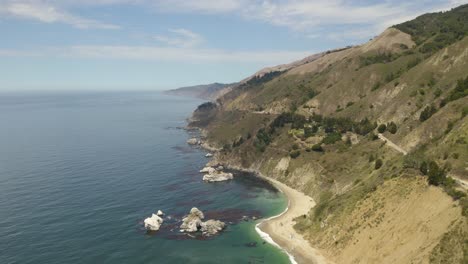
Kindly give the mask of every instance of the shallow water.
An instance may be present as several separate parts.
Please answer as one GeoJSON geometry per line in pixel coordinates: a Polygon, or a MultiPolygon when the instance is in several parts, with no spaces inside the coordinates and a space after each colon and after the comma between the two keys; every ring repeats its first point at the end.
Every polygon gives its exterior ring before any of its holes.
{"type": "Polygon", "coordinates": [[[193,99],[166,96],[158,93],[134,92],[120,93],[74,93],[0,94],[0,263],[288,263],[287,255],[276,248],[263,242],[254,229],[255,221],[241,221],[242,216],[271,216],[279,213],[287,206],[284,197],[253,178],[238,175],[234,181],[214,184],[203,183],[197,172],[207,161],[202,150],[189,147],[185,142],[191,136],[179,127],[185,126],[185,119],[201,101],[193,99]],[[177,232],[177,222],[194,205],[208,215],[231,222],[223,234],[207,240],[190,238],[177,232]],[[142,220],[160,209],[175,219],[166,221],[160,233],[148,234],[142,229],[142,220]]]}

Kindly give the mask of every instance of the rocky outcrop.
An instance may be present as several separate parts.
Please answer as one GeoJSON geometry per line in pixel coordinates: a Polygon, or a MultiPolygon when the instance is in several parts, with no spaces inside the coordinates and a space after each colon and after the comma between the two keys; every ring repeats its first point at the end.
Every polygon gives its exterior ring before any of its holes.
{"type": "Polygon", "coordinates": [[[203,175],[203,180],[209,182],[217,182],[231,180],[233,179],[233,175],[234,174],[230,173],[223,172],[224,168],[223,166],[219,166],[215,168],[211,167],[206,167],[201,170],[200,169],[200,173],[205,173],[204,177],[203,175]]]}
{"type": "Polygon", "coordinates": [[[233,174],[231,173],[222,172],[218,171],[216,171],[213,173],[207,174],[203,176],[203,181],[212,182],[219,182],[223,181],[232,180],[233,178],[233,174]]]}
{"type": "Polygon", "coordinates": [[[194,232],[198,231],[201,227],[202,221],[204,218],[204,214],[198,209],[194,207],[195,208],[192,208],[189,214],[185,216],[182,220],[183,222],[181,226],[180,227],[181,232],[194,232]]]}
{"type": "Polygon", "coordinates": [[[204,236],[211,236],[217,234],[225,228],[225,223],[218,220],[209,220],[203,223],[204,216],[203,212],[195,207],[191,209],[190,213],[183,218],[182,223],[180,227],[180,232],[196,232],[201,231],[204,236]]]}
{"type": "Polygon", "coordinates": [[[190,145],[196,145],[200,144],[199,140],[196,138],[192,138],[188,140],[187,139],[187,143],[190,145]]]}
{"type": "Polygon", "coordinates": [[[157,231],[159,230],[162,223],[163,223],[163,219],[156,214],[152,214],[152,216],[144,220],[144,226],[146,230],[151,231],[157,231]]]}
{"type": "Polygon", "coordinates": [[[157,216],[164,216],[164,213],[160,210],[157,211],[157,216]]]}
{"type": "Polygon", "coordinates": [[[215,171],[217,170],[211,167],[204,167],[201,171],[200,169],[200,173],[207,173],[209,174],[217,172],[215,171]]]}
{"type": "Polygon", "coordinates": [[[201,230],[203,235],[208,236],[216,235],[218,232],[222,231],[225,227],[225,223],[221,221],[217,220],[209,220],[201,224],[201,230]]]}

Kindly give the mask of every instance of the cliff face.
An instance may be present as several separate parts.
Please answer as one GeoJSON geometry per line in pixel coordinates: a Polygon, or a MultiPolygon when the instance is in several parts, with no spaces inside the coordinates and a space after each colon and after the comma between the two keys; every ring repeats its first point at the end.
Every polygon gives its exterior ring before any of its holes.
{"type": "Polygon", "coordinates": [[[195,112],[193,125],[203,129],[207,142],[222,149],[216,159],[229,164],[257,170],[313,197],[319,204],[309,214],[297,220],[297,229],[306,235],[314,246],[322,249],[336,263],[458,263],[468,260],[466,238],[468,234],[466,189],[458,183],[468,180],[468,106],[468,5],[443,13],[428,14],[388,29],[379,36],[364,45],[321,53],[303,61],[263,70],[233,87],[213,104],[202,106],[195,112]]]}

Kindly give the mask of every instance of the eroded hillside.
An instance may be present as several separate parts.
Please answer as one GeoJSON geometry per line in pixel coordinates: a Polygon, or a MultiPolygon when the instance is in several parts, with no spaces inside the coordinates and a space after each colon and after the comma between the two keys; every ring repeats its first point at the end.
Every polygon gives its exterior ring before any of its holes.
{"type": "Polygon", "coordinates": [[[325,252],[328,257],[338,263],[467,263],[468,237],[466,188],[458,183],[468,180],[468,36],[468,5],[444,13],[428,14],[388,29],[379,36],[364,45],[326,52],[298,63],[266,70],[240,83],[213,103],[203,105],[194,113],[192,125],[203,129],[205,140],[211,145],[222,149],[216,156],[217,161],[256,170],[300,190],[314,198],[319,205],[308,214],[297,219],[297,229],[306,235],[312,244],[325,252]]]}

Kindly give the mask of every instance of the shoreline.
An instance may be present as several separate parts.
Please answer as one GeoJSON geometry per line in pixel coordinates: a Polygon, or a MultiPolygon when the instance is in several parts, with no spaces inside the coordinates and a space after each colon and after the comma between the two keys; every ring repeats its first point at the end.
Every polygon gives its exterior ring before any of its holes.
{"type": "MultiPolygon", "coordinates": [[[[289,259],[292,264],[300,264],[304,263],[311,264],[332,264],[333,262],[326,259],[317,249],[312,247],[308,241],[304,239],[302,235],[296,232],[294,228],[295,223],[294,219],[302,215],[307,215],[312,208],[316,205],[315,201],[310,197],[274,179],[264,176],[260,172],[221,162],[219,162],[216,156],[205,165],[210,166],[216,164],[221,164],[226,168],[250,173],[268,182],[286,196],[288,200],[288,205],[284,211],[278,215],[263,219],[254,226],[257,233],[263,240],[272,245],[277,247],[288,255],[289,259]]],[[[206,141],[199,145],[206,151],[212,151],[217,152],[217,149],[210,146],[206,141]]],[[[202,134],[203,130],[199,129],[202,134]]]]}
{"type": "Polygon", "coordinates": [[[304,263],[311,264],[330,264],[334,262],[329,261],[316,249],[312,247],[308,241],[303,238],[301,234],[297,233],[294,228],[295,218],[308,213],[315,205],[315,201],[310,197],[274,179],[265,176],[256,171],[245,169],[235,166],[225,164],[225,167],[232,169],[251,173],[256,177],[258,177],[268,182],[286,196],[288,200],[288,205],[284,211],[277,215],[261,220],[255,226],[255,230],[263,240],[272,245],[277,247],[287,254],[292,264],[300,264],[304,263]]]}
{"type": "Polygon", "coordinates": [[[267,178],[264,176],[259,176],[267,180],[284,194],[288,200],[288,205],[284,212],[278,215],[263,220],[256,225],[256,230],[268,235],[267,240],[259,233],[262,238],[269,243],[278,246],[287,253],[290,258],[291,264],[304,263],[323,264],[330,263],[319,253],[317,249],[313,248],[294,228],[295,218],[308,213],[310,209],[314,207],[315,203],[312,198],[280,182],[273,179],[267,178]]]}

